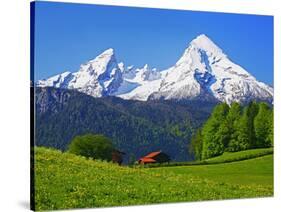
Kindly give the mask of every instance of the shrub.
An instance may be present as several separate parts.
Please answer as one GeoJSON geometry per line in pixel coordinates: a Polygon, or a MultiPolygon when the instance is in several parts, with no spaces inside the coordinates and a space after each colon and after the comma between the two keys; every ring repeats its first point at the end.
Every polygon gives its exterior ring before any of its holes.
{"type": "Polygon", "coordinates": [[[85,134],[87,135],[77,136],[72,140],[72,141],[69,146],[69,152],[78,155],[84,156],[88,158],[98,159],[110,161],[112,158],[113,145],[110,139],[102,135],[85,134]]]}

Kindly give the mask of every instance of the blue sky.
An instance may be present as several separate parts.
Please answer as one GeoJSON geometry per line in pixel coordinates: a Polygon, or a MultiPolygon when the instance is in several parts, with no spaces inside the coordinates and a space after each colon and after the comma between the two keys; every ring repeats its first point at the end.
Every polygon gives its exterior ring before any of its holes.
{"type": "Polygon", "coordinates": [[[36,2],[35,23],[35,80],[42,79],[66,71],[77,71],[82,63],[94,58],[108,48],[114,48],[118,62],[123,60],[126,65],[134,65],[141,68],[145,63],[158,69],[165,69],[175,64],[191,40],[203,33],[212,39],[229,57],[233,61],[243,67],[259,80],[273,85],[273,17],[269,16],[245,15],[199,12],[172,10],[150,9],[123,7],[101,6],[86,4],[80,4],[45,2],[36,2]]]}

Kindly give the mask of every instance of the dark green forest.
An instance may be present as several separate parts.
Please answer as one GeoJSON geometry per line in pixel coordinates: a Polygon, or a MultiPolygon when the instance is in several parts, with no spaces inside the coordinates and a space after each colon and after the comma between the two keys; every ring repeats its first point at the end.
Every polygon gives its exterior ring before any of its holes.
{"type": "Polygon", "coordinates": [[[258,103],[252,102],[244,106],[237,103],[230,105],[224,103],[195,101],[144,101],[124,100],[116,97],[94,98],[78,91],[52,88],[36,88],[36,145],[56,148],[65,151],[74,137],[90,133],[95,134],[102,134],[110,138],[115,148],[126,153],[123,162],[127,163],[133,158],[134,160],[152,151],[162,150],[168,154],[173,161],[201,160],[220,155],[226,152],[234,152],[243,150],[273,146],[273,111],[271,105],[262,102],[258,103]]]}
{"type": "Polygon", "coordinates": [[[217,156],[222,154],[225,152],[235,152],[249,149],[264,148],[273,146],[273,110],[271,106],[263,102],[258,103],[256,102],[251,102],[247,105],[242,107],[239,103],[234,103],[229,106],[224,103],[217,105],[214,109],[211,115],[204,125],[196,131],[192,138],[189,149],[190,153],[194,155],[197,160],[201,160],[217,156]]]}
{"type": "Polygon", "coordinates": [[[126,153],[124,160],[128,162],[130,158],[138,158],[152,151],[162,150],[168,154],[172,160],[179,161],[191,160],[194,156],[189,154],[187,147],[193,133],[206,121],[217,102],[183,101],[145,101],[147,102],[128,100],[124,100],[116,97],[94,98],[85,94],[72,90],[68,90],[53,88],[35,88],[36,94],[35,98],[36,106],[36,146],[42,146],[51,147],[65,151],[68,147],[70,142],[75,136],[82,135],[89,133],[96,134],[102,134],[110,138],[115,148],[126,153]]]}

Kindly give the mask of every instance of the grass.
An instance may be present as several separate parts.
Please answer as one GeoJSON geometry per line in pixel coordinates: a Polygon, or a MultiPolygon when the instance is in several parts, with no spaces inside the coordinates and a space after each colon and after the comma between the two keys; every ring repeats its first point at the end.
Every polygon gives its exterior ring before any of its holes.
{"type": "Polygon", "coordinates": [[[114,164],[105,162],[88,160],[84,158],[67,153],[61,153],[60,151],[43,148],[35,148],[35,192],[36,210],[48,210],[74,208],[83,208],[147,204],[206,200],[273,196],[273,180],[272,155],[265,156],[245,161],[225,164],[194,166],[168,167],[164,167],[152,169],[121,167],[114,164]]]}
{"type": "Polygon", "coordinates": [[[218,182],[224,183],[228,183],[240,185],[260,185],[264,186],[273,185],[273,154],[252,159],[229,163],[222,163],[214,165],[208,165],[188,166],[166,167],[156,168],[151,170],[156,170],[157,173],[161,173],[165,174],[165,172],[170,173],[188,175],[196,176],[202,178],[218,182]]]}
{"type": "Polygon", "coordinates": [[[254,149],[236,152],[227,152],[223,153],[223,155],[215,157],[205,160],[208,163],[225,163],[229,162],[240,161],[254,158],[261,157],[261,156],[273,154],[273,148],[262,148],[260,149],[254,149]]]}
{"type": "Polygon", "coordinates": [[[162,167],[181,166],[187,166],[192,165],[190,166],[199,165],[213,164],[228,163],[238,161],[246,160],[254,158],[257,158],[262,156],[269,155],[273,154],[273,148],[261,148],[259,149],[254,149],[236,152],[226,152],[219,156],[204,160],[200,161],[180,162],[174,162],[158,164],[148,164],[144,166],[147,167],[151,168],[156,167],[162,167]]]}

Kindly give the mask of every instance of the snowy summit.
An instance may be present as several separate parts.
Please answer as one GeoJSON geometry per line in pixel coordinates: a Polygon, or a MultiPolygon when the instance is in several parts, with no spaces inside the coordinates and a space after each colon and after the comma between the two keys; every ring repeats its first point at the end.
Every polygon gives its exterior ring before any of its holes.
{"type": "Polygon", "coordinates": [[[37,82],[37,86],[44,87],[48,86],[52,87],[74,89],[94,97],[113,96],[117,96],[124,99],[131,99],[145,101],[155,99],[173,99],[177,100],[184,99],[193,99],[197,98],[202,99],[214,98],[222,102],[230,103],[235,102],[247,102],[251,100],[261,100],[271,102],[273,101],[273,88],[266,84],[258,81],[248,72],[240,66],[232,62],[214,42],[204,34],[195,38],[188,46],[179,60],[171,67],[165,70],[158,70],[151,68],[146,64],[141,68],[135,68],[131,66],[126,67],[123,62],[117,62],[113,49],[108,49],[95,58],[86,63],[81,65],[79,70],[73,73],[66,72],[37,82]]]}

